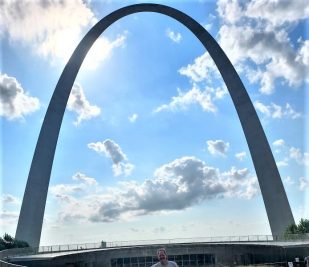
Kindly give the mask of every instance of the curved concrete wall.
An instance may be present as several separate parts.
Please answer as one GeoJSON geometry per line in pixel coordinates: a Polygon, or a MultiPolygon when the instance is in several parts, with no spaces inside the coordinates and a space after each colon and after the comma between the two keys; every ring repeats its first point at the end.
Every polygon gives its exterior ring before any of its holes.
{"type": "Polygon", "coordinates": [[[0,267],[26,267],[23,265],[18,265],[6,262],[0,260],[0,267]]]}
{"type": "Polygon", "coordinates": [[[282,234],[288,224],[295,223],[281,179],[268,142],[250,98],[233,66],[221,48],[215,40],[202,26],[189,16],[173,8],[157,4],[138,4],[122,8],[112,13],[101,20],[90,30],[79,44],[65,67],[58,82],[47,110],[37,143],[28,178],[17,228],[16,239],[25,240],[32,246],[36,248],[39,244],[46,200],[52,166],[59,133],[64,113],[70,92],[80,67],[88,51],[96,40],[109,26],[122,17],[139,12],[152,12],[161,13],[177,20],[189,29],[201,42],[207,50],[217,66],[225,82],[231,96],[242,126],[250,151],[257,175],[270,225],[273,236],[282,234]]]}
{"type": "MultiPolygon", "coordinates": [[[[297,246],[279,246],[268,244],[231,244],[227,243],[199,244],[174,244],[164,245],[171,260],[178,258],[178,262],[179,266],[192,266],[188,262],[186,263],[181,260],[176,256],[187,256],[201,254],[207,255],[211,258],[211,262],[209,266],[226,266],[243,265],[263,263],[270,263],[292,261],[298,256],[302,261],[309,252],[309,245],[297,246]]],[[[156,250],[163,245],[151,245],[153,246],[132,247],[128,247],[90,251],[75,253],[70,253],[66,255],[51,257],[42,257],[41,259],[35,256],[33,259],[29,258],[20,258],[13,261],[30,267],[78,266],[81,267],[114,267],[119,265],[113,263],[119,259],[123,259],[127,264],[123,265],[119,264],[120,266],[137,267],[136,263],[130,263],[132,259],[149,257],[153,258],[152,262],[141,261],[140,267],[149,267],[152,263],[157,262],[156,257],[156,250]]]]}

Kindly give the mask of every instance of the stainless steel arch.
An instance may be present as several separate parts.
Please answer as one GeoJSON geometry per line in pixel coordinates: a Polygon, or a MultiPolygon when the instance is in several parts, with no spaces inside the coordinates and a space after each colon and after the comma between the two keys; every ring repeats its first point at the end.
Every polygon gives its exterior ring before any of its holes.
{"type": "Polygon", "coordinates": [[[152,12],[161,13],[177,20],[189,29],[201,42],[207,50],[217,66],[226,84],[236,109],[248,144],[259,182],[271,229],[273,235],[282,234],[287,225],[294,223],[292,212],[275,162],[269,144],[252,103],[235,69],[219,45],[211,35],[197,22],[189,16],[173,8],[158,4],[136,4],[119,9],[100,20],[84,37],[75,50],[65,67],[56,86],[43,122],[30,169],[19,218],[16,234],[16,238],[28,241],[31,246],[35,247],[39,245],[46,201],[51,171],[60,128],[70,92],[81,65],[89,49],[104,30],[117,20],[127,15],[139,12],[152,12]]]}

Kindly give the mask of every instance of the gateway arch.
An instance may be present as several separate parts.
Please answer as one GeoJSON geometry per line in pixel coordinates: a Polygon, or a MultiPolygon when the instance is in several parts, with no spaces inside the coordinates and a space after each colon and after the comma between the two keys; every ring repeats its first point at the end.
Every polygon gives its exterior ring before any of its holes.
{"type": "Polygon", "coordinates": [[[65,67],[60,77],[53,94],[45,116],[36,146],[30,169],[16,231],[16,238],[27,241],[33,248],[39,246],[46,200],[55,151],[63,117],[72,86],[82,63],[88,51],[99,36],[113,23],[123,17],[137,12],[154,12],[163,14],[175,19],[185,26],[199,39],[214,61],[224,80],[230,94],[238,115],[248,144],[262,194],[271,230],[273,235],[281,235],[289,224],[294,223],[293,215],[275,161],[265,134],[252,103],[244,86],[230,61],[214,38],[197,22],[186,14],[168,6],[147,3],[132,5],[116,10],[101,20],[89,31],[78,45],[65,67]]]}

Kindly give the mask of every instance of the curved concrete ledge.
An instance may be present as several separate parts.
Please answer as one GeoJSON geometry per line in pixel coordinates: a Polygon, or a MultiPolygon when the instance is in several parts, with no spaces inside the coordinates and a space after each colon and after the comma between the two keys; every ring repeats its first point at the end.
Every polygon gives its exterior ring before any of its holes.
{"type": "Polygon", "coordinates": [[[27,267],[23,265],[18,265],[10,263],[0,260],[0,267],[27,267]]]}
{"type": "Polygon", "coordinates": [[[273,235],[281,235],[289,223],[295,223],[290,207],[278,170],[269,145],[262,127],[252,103],[240,79],[233,66],[221,48],[212,36],[197,22],[186,14],[168,6],[156,4],[138,4],[125,7],[115,11],[98,22],[86,35],[78,45],[64,69],[58,82],[47,110],[36,146],[28,178],[16,233],[16,238],[27,241],[33,247],[39,246],[43,219],[51,171],[59,133],[64,113],[73,84],[83,61],[90,48],[96,40],[109,26],[122,17],[139,12],[154,12],[164,14],[177,20],[189,29],[201,42],[207,50],[217,66],[225,82],[231,96],[242,126],[255,168],[262,194],[271,229],[273,235]]]}
{"type": "MultiPolygon", "coordinates": [[[[207,261],[208,266],[225,266],[244,265],[262,263],[268,263],[292,261],[297,257],[302,259],[309,254],[309,245],[294,246],[290,246],[266,244],[232,244],[228,243],[202,244],[193,244],[188,243],[184,244],[171,244],[165,245],[170,260],[174,260],[179,263],[179,266],[189,266],[188,259],[196,262],[198,255],[204,255],[204,261],[207,257],[207,261]],[[186,262],[187,260],[187,264],[181,264],[186,262]]],[[[50,257],[46,257],[38,255],[12,259],[15,263],[23,264],[29,267],[71,266],[97,266],[114,267],[123,266],[124,262],[126,266],[137,266],[136,262],[141,267],[148,267],[157,261],[156,254],[156,250],[162,246],[162,244],[157,245],[129,247],[120,248],[100,249],[90,251],[78,252],[69,252],[65,255],[55,255],[50,257]]],[[[203,264],[199,264],[198,266],[206,266],[203,264]]],[[[192,266],[196,266],[192,261],[192,266]]]]}

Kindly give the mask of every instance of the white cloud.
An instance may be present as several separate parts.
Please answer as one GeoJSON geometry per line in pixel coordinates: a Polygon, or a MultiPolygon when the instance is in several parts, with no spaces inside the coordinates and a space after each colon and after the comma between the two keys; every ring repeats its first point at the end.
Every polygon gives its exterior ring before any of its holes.
{"type": "Polygon", "coordinates": [[[81,183],[75,184],[59,184],[53,185],[49,187],[49,191],[53,197],[55,197],[59,203],[60,207],[60,211],[58,212],[59,220],[64,221],[62,220],[69,221],[74,220],[85,219],[90,211],[87,211],[87,208],[91,210],[91,206],[96,204],[88,202],[88,194],[94,192],[98,189],[98,185],[97,181],[93,178],[88,177],[84,174],[78,172],[72,176],[72,179],[81,183]],[[82,201],[79,200],[82,199],[82,201]]]}
{"type": "Polygon", "coordinates": [[[308,190],[309,186],[309,184],[308,179],[307,179],[304,177],[300,177],[299,180],[299,189],[302,191],[308,190]]]}
{"type": "Polygon", "coordinates": [[[170,111],[186,110],[192,105],[196,104],[200,105],[203,110],[209,112],[213,112],[213,113],[217,111],[217,107],[213,103],[214,98],[221,94],[222,89],[218,88],[215,90],[209,87],[208,87],[203,91],[200,90],[196,84],[194,84],[192,89],[186,92],[182,92],[179,88],[178,91],[178,96],[173,96],[169,104],[164,104],[154,109],[154,113],[160,112],[165,110],[170,111]]]}
{"type": "Polygon", "coordinates": [[[180,211],[199,204],[208,200],[218,198],[243,198],[250,199],[259,193],[259,189],[256,177],[252,177],[247,169],[237,169],[233,167],[228,171],[222,173],[217,169],[207,165],[206,163],[194,157],[183,157],[163,165],[155,171],[152,179],[147,179],[140,183],[135,181],[119,182],[117,186],[108,188],[103,191],[96,191],[93,186],[88,188],[93,191],[87,192],[87,195],[76,198],[75,191],[73,185],[61,185],[55,186],[52,193],[60,201],[59,212],[59,220],[63,220],[70,221],[74,220],[82,221],[89,220],[95,222],[110,222],[122,220],[127,220],[138,216],[155,214],[155,215],[168,213],[172,211],[180,211]]]}
{"type": "Polygon", "coordinates": [[[246,152],[244,151],[242,152],[236,153],[235,156],[238,160],[243,161],[246,156],[246,152]]]}
{"type": "Polygon", "coordinates": [[[83,182],[88,185],[96,185],[98,184],[96,180],[93,178],[89,177],[82,173],[78,172],[77,173],[73,175],[72,179],[74,180],[83,182]]]}
{"type": "Polygon", "coordinates": [[[277,31],[254,28],[247,26],[224,25],[219,29],[220,43],[223,49],[234,64],[237,64],[249,59],[257,65],[257,70],[248,69],[247,76],[251,82],[260,82],[261,85],[260,92],[266,94],[270,94],[274,92],[275,88],[275,81],[277,78],[281,78],[287,82],[290,87],[297,87],[306,81],[306,70],[309,67],[303,64],[303,60],[299,59],[303,57],[300,51],[294,49],[285,31],[277,31]]]}
{"type": "MultiPolygon", "coordinates": [[[[281,160],[276,162],[277,166],[280,167],[284,167],[289,166],[291,161],[292,160],[293,160],[300,165],[307,166],[309,166],[309,153],[307,152],[302,152],[300,148],[293,147],[288,144],[282,139],[279,139],[273,142],[273,146],[276,148],[275,152],[277,153],[281,152],[280,156],[281,155],[285,157],[281,160]]],[[[290,165],[296,165],[294,163],[290,165]]]]}
{"type": "Polygon", "coordinates": [[[219,0],[217,3],[217,11],[220,17],[226,21],[224,22],[231,23],[235,23],[240,20],[240,19],[243,14],[243,10],[238,1],[232,0],[233,1],[227,0],[219,0]]]}
{"type": "MultiPolygon", "coordinates": [[[[291,87],[298,87],[305,82],[309,82],[309,70],[308,57],[309,45],[307,41],[302,42],[298,48],[293,46],[288,36],[287,32],[288,28],[273,29],[261,24],[258,19],[247,17],[243,6],[237,1],[218,1],[218,11],[221,15],[225,23],[220,27],[218,36],[220,45],[238,71],[244,73],[251,83],[260,83],[260,92],[264,94],[272,94],[275,90],[275,83],[278,78],[282,79],[291,87]],[[253,64],[254,68],[247,64],[243,66],[248,60],[253,64]],[[255,19],[255,24],[251,21],[255,19]]],[[[216,78],[220,77],[218,70],[208,52],[194,59],[194,63],[180,69],[179,73],[188,77],[195,82],[211,82],[216,78]]]]}
{"type": "Polygon", "coordinates": [[[285,106],[281,106],[274,103],[269,104],[271,105],[266,105],[258,101],[255,101],[254,104],[255,108],[260,112],[266,116],[266,117],[276,119],[288,118],[292,119],[296,119],[301,117],[301,113],[295,111],[289,103],[285,103],[287,104],[285,106]]]}
{"type": "Polygon", "coordinates": [[[131,123],[133,123],[137,120],[138,116],[139,115],[135,113],[130,116],[128,118],[131,123]]]}
{"type": "Polygon", "coordinates": [[[214,90],[211,91],[214,92],[214,99],[222,99],[227,93],[228,95],[228,90],[225,85],[225,83],[222,88],[218,88],[214,90]]]}
{"type": "Polygon", "coordinates": [[[298,1],[286,0],[282,1],[272,0],[255,0],[244,2],[246,1],[234,0],[219,0],[217,3],[217,11],[219,15],[225,24],[229,24],[234,25],[244,24],[244,22],[256,22],[258,27],[263,27],[267,29],[276,29],[285,27],[285,26],[297,23],[301,20],[307,18],[309,14],[309,8],[304,1],[298,1]]]}
{"type": "Polygon", "coordinates": [[[22,202],[19,199],[14,196],[10,194],[3,194],[1,198],[2,203],[5,204],[19,204],[22,202]]]}
{"type": "Polygon", "coordinates": [[[249,170],[246,168],[237,170],[235,167],[232,167],[228,172],[224,172],[222,175],[233,179],[234,180],[239,180],[243,179],[247,177],[249,173],[249,170]]]}
{"type": "MultiPolygon", "coordinates": [[[[298,55],[296,59],[296,61],[301,61],[304,65],[309,66],[309,40],[305,40],[304,42],[303,40],[301,47],[300,46],[299,51],[298,55]]],[[[308,73],[305,74],[308,75],[308,73]]]]}
{"type": "Polygon", "coordinates": [[[3,226],[8,226],[16,224],[19,216],[19,213],[17,212],[2,210],[4,211],[0,211],[0,225],[3,226]]]}
{"type": "Polygon", "coordinates": [[[288,176],[284,179],[284,183],[289,186],[296,184],[295,183],[295,181],[289,176],[288,176]]]}
{"type": "MultiPolygon", "coordinates": [[[[272,144],[273,145],[275,149],[274,151],[275,153],[279,153],[286,147],[285,142],[283,139],[277,139],[279,140],[275,140],[272,144]]],[[[285,161],[277,162],[277,167],[278,165],[279,167],[278,163],[279,164],[282,166],[287,166],[287,159],[283,160],[285,161]]]]}
{"type": "Polygon", "coordinates": [[[219,77],[219,72],[214,62],[207,51],[204,54],[200,56],[195,59],[193,64],[190,64],[186,67],[184,67],[180,68],[179,73],[182,75],[186,76],[192,80],[194,82],[198,82],[211,80],[211,77],[219,77]]]}
{"type": "Polygon", "coordinates": [[[58,197],[60,197],[68,194],[72,194],[76,193],[81,192],[84,190],[84,185],[82,184],[57,184],[59,185],[54,185],[50,187],[49,188],[50,192],[54,195],[58,197]]]}
{"type": "Polygon", "coordinates": [[[102,62],[111,55],[113,50],[116,48],[125,46],[126,37],[128,32],[124,32],[124,33],[118,36],[115,40],[111,41],[106,38],[102,37],[98,38],[94,44],[89,51],[83,63],[83,67],[85,67],[92,70],[97,68],[100,63],[102,62]]]}
{"type": "Polygon", "coordinates": [[[291,28],[291,23],[295,26],[302,19],[308,16],[309,10],[304,1],[268,1],[264,0],[260,1],[255,0],[246,2],[237,0],[221,0],[217,2],[217,11],[223,23],[219,31],[219,42],[233,64],[237,66],[248,59],[257,65],[253,70],[249,65],[243,69],[251,82],[260,82],[260,92],[266,94],[272,94],[275,90],[275,83],[278,78],[283,79],[291,87],[298,87],[303,83],[308,81],[308,45],[306,41],[298,48],[294,47],[288,36],[288,32],[291,28]]]}
{"type": "MultiPolygon", "coordinates": [[[[84,30],[94,25],[98,20],[85,1],[79,0],[71,0],[55,1],[51,0],[39,1],[26,0],[22,1],[1,1],[0,6],[1,13],[0,26],[8,35],[11,40],[21,42],[26,45],[29,45],[35,53],[53,62],[60,59],[62,62],[66,62],[81,39],[84,30]]],[[[111,41],[101,36],[94,45],[86,59],[83,65],[93,69],[110,54],[113,48],[120,46],[124,43],[125,35],[121,35],[115,41],[111,41]]]]}
{"type": "Polygon", "coordinates": [[[64,221],[68,222],[77,221],[86,221],[88,216],[90,216],[93,204],[94,206],[95,204],[95,200],[89,201],[87,197],[78,198],[74,196],[70,195],[70,193],[60,193],[54,194],[56,193],[52,192],[52,195],[57,199],[59,204],[58,215],[58,219],[60,222],[64,221]]]}
{"type": "Polygon", "coordinates": [[[277,166],[280,167],[285,167],[289,165],[289,159],[288,158],[284,158],[283,160],[276,162],[277,166]]]}
{"type": "Polygon", "coordinates": [[[2,1],[1,6],[1,12],[2,18],[1,23],[2,29],[4,29],[12,40],[20,41],[24,43],[32,43],[39,53],[44,54],[52,53],[55,55],[63,54],[67,47],[68,40],[72,39],[77,42],[82,27],[88,26],[96,20],[91,10],[81,0],[47,1],[42,2],[36,1],[26,0],[24,1],[2,1]],[[59,50],[61,45],[63,50],[59,50]]]}
{"type": "Polygon", "coordinates": [[[289,151],[290,153],[290,158],[295,160],[298,164],[306,166],[309,166],[309,153],[305,152],[303,154],[299,148],[291,147],[289,151]]]}
{"type": "Polygon", "coordinates": [[[280,147],[285,145],[285,141],[283,139],[279,139],[277,140],[272,143],[274,145],[272,146],[280,147]]]}
{"type": "Polygon", "coordinates": [[[228,142],[226,144],[224,141],[220,140],[208,140],[207,143],[208,147],[207,147],[209,152],[213,155],[217,155],[226,156],[228,150],[230,145],[228,142]]]}
{"type": "Polygon", "coordinates": [[[247,7],[246,14],[248,17],[253,18],[265,20],[275,27],[284,25],[284,24],[296,22],[309,16],[309,8],[305,1],[298,1],[288,0],[280,1],[270,0],[272,1],[266,0],[254,0],[249,2],[247,7]]]}
{"type": "Polygon", "coordinates": [[[259,194],[260,190],[258,182],[256,178],[254,177],[251,178],[244,181],[243,186],[246,189],[243,191],[237,191],[238,197],[247,199],[251,199],[258,194],[259,194]]]}
{"type": "Polygon", "coordinates": [[[293,109],[289,103],[286,103],[285,109],[283,114],[285,114],[283,115],[289,118],[295,119],[301,117],[301,113],[297,112],[293,109]]]}
{"type": "Polygon", "coordinates": [[[166,34],[173,42],[180,43],[180,42],[182,39],[182,37],[180,33],[176,33],[169,28],[166,30],[166,34]]]}
{"type": "Polygon", "coordinates": [[[193,157],[184,157],[164,165],[157,169],[152,180],[148,179],[141,184],[134,182],[123,183],[123,189],[113,191],[114,197],[101,203],[99,208],[90,219],[93,221],[103,221],[108,222],[126,218],[130,212],[134,216],[138,216],[148,214],[156,214],[163,211],[183,210],[191,206],[196,205],[208,199],[226,197],[234,197],[251,198],[259,192],[256,186],[256,179],[247,179],[248,173],[247,169],[241,170],[233,169],[226,173],[222,174],[216,169],[208,166],[202,161],[193,157]]]}
{"type": "Polygon", "coordinates": [[[0,115],[10,120],[16,119],[18,118],[22,118],[26,115],[30,114],[39,109],[40,106],[39,99],[34,97],[29,96],[27,92],[25,92],[20,83],[13,77],[11,77],[6,74],[0,74],[0,115]]]}
{"type": "Polygon", "coordinates": [[[76,112],[78,114],[78,118],[77,119],[74,123],[75,125],[79,125],[83,120],[88,120],[92,118],[100,115],[101,111],[99,107],[90,104],[88,100],[87,100],[82,87],[78,84],[74,84],[68,101],[68,110],[76,112]]]}
{"type": "Polygon", "coordinates": [[[208,31],[210,31],[212,29],[213,25],[212,23],[209,23],[202,26],[208,31]]]}
{"type": "Polygon", "coordinates": [[[119,145],[112,140],[108,139],[107,139],[102,142],[90,143],[88,144],[88,148],[89,148],[101,154],[103,153],[105,156],[111,158],[113,163],[112,168],[115,176],[118,176],[123,174],[127,176],[131,174],[134,168],[133,164],[129,163],[127,157],[121,149],[119,145]]]}

